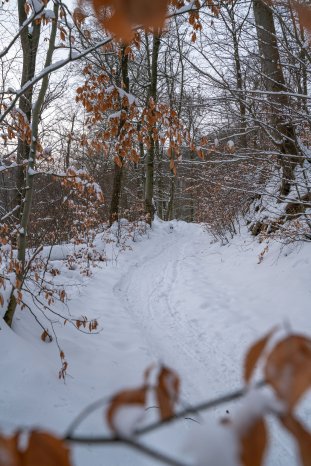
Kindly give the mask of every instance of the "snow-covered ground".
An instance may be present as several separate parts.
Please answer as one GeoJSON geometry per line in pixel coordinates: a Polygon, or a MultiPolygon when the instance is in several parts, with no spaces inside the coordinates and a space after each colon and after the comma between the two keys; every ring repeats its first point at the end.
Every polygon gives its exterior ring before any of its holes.
{"type": "MultiPolygon", "coordinates": [[[[311,244],[300,244],[285,246],[275,242],[260,244],[245,231],[225,246],[213,242],[202,226],[177,221],[166,223],[157,220],[148,235],[130,244],[131,248],[119,254],[118,258],[94,269],[91,278],[80,278],[81,287],[71,286],[69,309],[74,316],[86,315],[98,319],[101,330],[98,334],[86,335],[67,325],[56,326],[60,346],[64,350],[69,366],[65,383],[58,379],[59,361],[54,343],[43,343],[40,338],[40,331],[26,309],[17,313],[13,332],[0,320],[0,429],[8,431],[21,426],[37,426],[63,434],[70,423],[81,410],[93,401],[110,395],[123,388],[140,386],[144,370],[150,363],[160,361],[175,369],[182,380],[182,399],[185,404],[194,404],[241,387],[243,358],[249,346],[276,324],[311,335],[311,284],[310,280],[311,244]]],[[[76,466],[138,466],[159,464],[124,447],[83,446],[74,448],[74,458],[76,466]]],[[[182,459],[188,453],[193,421],[188,420],[145,437],[144,440],[165,452],[182,459]]],[[[292,466],[298,463],[291,439],[271,422],[271,447],[267,459],[267,466],[292,466]]],[[[102,408],[93,413],[79,428],[77,432],[97,435],[107,433],[102,408]]],[[[311,405],[309,396],[301,403],[300,414],[306,423],[311,427],[311,405]]],[[[202,424],[231,410],[231,406],[224,405],[199,419],[202,424]]],[[[76,280],[80,272],[67,270],[57,280],[76,280]]],[[[55,264],[60,267],[61,261],[55,259],[55,264]]]]}

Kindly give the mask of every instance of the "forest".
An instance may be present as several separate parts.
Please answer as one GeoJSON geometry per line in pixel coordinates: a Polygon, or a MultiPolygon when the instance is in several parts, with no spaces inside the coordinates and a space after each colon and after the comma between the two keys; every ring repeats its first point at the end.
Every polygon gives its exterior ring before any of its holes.
{"type": "Polygon", "coordinates": [[[311,7],[305,0],[1,0],[0,15],[0,466],[154,466],[159,463],[175,466],[311,466],[311,329],[310,324],[311,202],[311,7]]]}

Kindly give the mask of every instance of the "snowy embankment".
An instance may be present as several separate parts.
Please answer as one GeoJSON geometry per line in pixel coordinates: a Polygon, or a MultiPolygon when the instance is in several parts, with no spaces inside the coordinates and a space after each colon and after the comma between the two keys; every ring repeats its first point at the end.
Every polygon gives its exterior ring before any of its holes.
{"type": "MultiPolygon", "coordinates": [[[[37,426],[63,434],[74,417],[86,406],[96,399],[111,395],[120,389],[140,385],[144,369],[153,361],[160,361],[175,369],[182,379],[182,402],[193,404],[241,387],[243,358],[249,346],[277,323],[295,331],[311,334],[310,286],[311,244],[283,246],[277,243],[258,243],[245,232],[226,246],[211,242],[209,235],[198,225],[175,222],[167,223],[156,221],[147,236],[131,244],[131,249],[118,254],[115,246],[114,260],[94,269],[91,278],[80,278],[77,270],[62,270],[60,258],[55,256],[55,264],[63,272],[57,279],[71,282],[69,310],[74,317],[84,315],[98,319],[101,330],[98,334],[84,335],[71,326],[58,324],[55,328],[60,346],[64,350],[69,366],[65,384],[58,379],[59,361],[54,343],[42,343],[39,330],[26,309],[17,313],[13,333],[1,320],[0,341],[0,429],[9,431],[21,426],[37,426]],[[73,285],[79,280],[80,286],[73,285]]],[[[124,447],[87,447],[74,448],[75,465],[80,466],[137,466],[158,464],[124,447]]],[[[188,420],[161,430],[143,439],[166,452],[184,459],[190,448],[188,439],[194,422],[188,420]]],[[[272,423],[272,444],[266,463],[271,466],[291,466],[297,463],[293,445],[288,436],[272,423]]],[[[107,432],[101,408],[84,421],[77,431],[96,435],[107,432]]],[[[311,407],[305,398],[300,407],[300,413],[305,422],[311,426],[311,407]]],[[[200,419],[204,423],[231,410],[231,406],[224,405],[200,419]]]]}

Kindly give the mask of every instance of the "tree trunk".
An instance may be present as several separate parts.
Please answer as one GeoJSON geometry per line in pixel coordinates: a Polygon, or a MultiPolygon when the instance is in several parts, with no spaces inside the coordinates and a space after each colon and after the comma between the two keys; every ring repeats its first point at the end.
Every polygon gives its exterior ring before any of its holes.
{"type": "MultiPolygon", "coordinates": [[[[154,169],[155,147],[155,142],[153,138],[153,133],[151,128],[149,134],[150,142],[150,146],[148,149],[146,159],[146,172],[145,195],[145,213],[147,222],[151,225],[154,218],[154,213],[155,211],[153,203],[154,185],[154,169]]],[[[158,67],[158,60],[160,45],[160,35],[154,31],[153,38],[152,60],[151,64],[150,83],[147,106],[151,97],[156,104],[157,96],[157,89],[158,67]]]]}
{"type": "MultiPolygon", "coordinates": [[[[33,78],[35,74],[37,54],[41,29],[41,23],[37,24],[34,20],[31,25],[32,29],[31,35],[28,28],[25,28],[20,34],[23,58],[22,61],[22,69],[21,88],[27,82],[33,78]]],[[[24,198],[25,190],[25,180],[24,167],[22,165],[23,160],[28,160],[30,147],[28,142],[19,138],[17,148],[17,159],[18,167],[16,173],[16,187],[13,196],[13,203],[12,207],[19,206],[19,208],[14,212],[18,222],[20,221],[22,210],[22,199],[24,198]]],[[[33,93],[33,89],[31,86],[20,99],[19,108],[25,116],[29,124],[31,124],[32,103],[33,93]]],[[[25,11],[25,4],[24,0],[18,0],[18,4],[19,26],[22,27],[23,23],[28,19],[25,11]]]]}
{"type": "MultiPolygon", "coordinates": [[[[158,146],[157,150],[158,156],[158,203],[157,214],[160,219],[164,220],[164,190],[163,169],[163,151],[160,151],[158,146]]],[[[159,146],[158,141],[157,144],[159,146]]]]}
{"type": "Polygon", "coordinates": [[[279,162],[282,169],[282,179],[280,189],[280,196],[284,197],[289,194],[294,177],[294,170],[299,160],[299,154],[295,141],[296,137],[295,133],[295,129],[291,120],[288,120],[288,111],[290,104],[288,96],[284,94],[287,90],[279,53],[272,9],[264,0],[253,0],[253,7],[256,25],[259,48],[266,91],[270,91],[269,98],[274,116],[272,122],[275,128],[275,133],[274,138],[280,150],[279,162]]]}
{"type": "Polygon", "coordinates": [[[74,127],[76,118],[76,114],[74,113],[72,117],[71,124],[70,132],[68,136],[66,151],[65,164],[64,163],[65,169],[68,169],[70,165],[71,148],[73,135],[74,135],[74,127]]]}
{"type": "MultiPolygon", "coordinates": [[[[119,216],[119,210],[120,202],[122,187],[122,180],[123,176],[124,164],[123,157],[118,153],[121,164],[117,165],[115,162],[114,169],[114,173],[112,195],[110,206],[109,219],[109,225],[111,226],[114,222],[118,220],[119,216]]],[[[128,56],[125,52],[126,46],[122,46],[121,67],[123,87],[126,92],[129,93],[129,87],[128,64],[128,56]]],[[[119,135],[124,123],[120,120],[119,131],[119,135]]]]}
{"type": "MultiPolygon", "coordinates": [[[[18,259],[21,263],[22,273],[16,277],[20,287],[22,286],[26,273],[26,253],[29,221],[32,207],[33,192],[34,184],[34,171],[36,159],[36,150],[38,138],[40,117],[49,82],[49,76],[48,74],[43,77],[37,100],[33,108],[32,115],[32,127],[31,141],[29,153],[28,165],[25,182],[25,197],[23,209],[21,217],[18,244],[18,259]]],[[[51,65],[53,53],[55,48],[55,43],[56,37],[59,6],[58,4],[54,4],[54,10],[55,20],[53,20],[51,33],[45,63],[45,68],[51,65]]],[[[10,298],[8,308],[5,314],[4,319],[8,325],[12,325],[14,315],[17,303],[15,296],[15,287],[13,287],[10,298]]]]}
{"type": "Polygon", "coordinates": [[[170,183],[170,196],[168,205],[167,216],[167,220],[169,221],[174,219],[174,209],[175,191],[175,176],[172,172],[170,183]]]}
{"type": "Polygon", "coordinates": [[[243,92],[244,90],[244,86],[241,65],[238,40],[235,22],[234,13],[231,14],[233,15],[232,22],[232,35],[234,51],[234,57],[236,76],[236,80],[237,88],[240,91],[239,96],[239,105],[241,124],[241,134],[240,138],[242,147],[247,148],[247,144],[246,127],[247,127],[246,120],[246,112],[245,97],[243,92]]]}

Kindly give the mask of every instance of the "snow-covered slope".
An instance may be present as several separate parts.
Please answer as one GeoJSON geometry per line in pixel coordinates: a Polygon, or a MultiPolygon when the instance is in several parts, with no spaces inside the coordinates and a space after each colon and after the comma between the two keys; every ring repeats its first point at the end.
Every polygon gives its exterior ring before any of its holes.
{"type": "MultiPolygon", "coordinates": [[[[40,333],[26,310],[17,312],[13,333],[1,320],[0,327],[0,428],[7,430],[26,425],[48,428],[62,434],[75,416],[92,401],[112,394],[122,388],[136,386],[141,383],[143,371],[151,362],[160,361],[174,368],[180,375],[182,382],[182,398],[185,403],[195,403],[238,388],[242,385],[241,372],[244,356],[249,345],[278,323],[299,332],[311,334],[310,283],[311,244],[282,247],[279,243],[260,244],[245,231],[225,247],[213,242],[201,226],[177,221],[167,223],[156,221],[151,231],[141,240],[131,244],[131,249],[120,254],[117,260],[95,269],[91,278],[83,280],[81,288],[72,288],[69,309],[72,314],[96,317],[102,329],[99,334],[85,335],[68,326],[56,328],[60,345],[65,352],[69,365],[66,383],[58,380],[59,362],[54,344],[45,344],[40,339],[40,333]]],[[[127,449],[110,447],[75,447],[75,465],[80,466],[136,466],[157,464],[127,449]]],[[[166,428],[146,439],[170,454],[184,454],[188,447],[186,439],[191,432],[191,422],[184,421],[176,428],[166,428]]],[[[266,463],[271,466],[290,466],[298,464],[290,440],[272,424],[273,442],[266,463]]],[[[78,431],[96,435],[107,432],[101,408],[86,420],[78,431]]],[[[306,399],[299,409],[306,423],[311,424],[311,405],[306,399]]],[[[223,406],[204,417],[204,422],[229,410],[231,406],[223,406]]]]}

